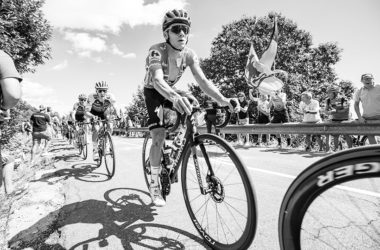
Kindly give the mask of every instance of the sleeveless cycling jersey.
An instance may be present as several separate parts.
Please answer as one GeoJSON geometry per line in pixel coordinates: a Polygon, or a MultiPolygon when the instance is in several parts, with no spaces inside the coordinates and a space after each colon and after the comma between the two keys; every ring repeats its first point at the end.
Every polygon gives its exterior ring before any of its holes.
{"type": "Polygon", "coordinates": [[[166,43],[161,43],[153,45],[149,50],[149,53],[146,59],[146,74],[144,80],[144,88],[153,88],[152,76],[154,71],[158,69],[163,69],[164,79],[171,87],[180,79],[187,66],[192,65],[195,63],[199,63],[198,59],[195,53],[191,48],[185,47],[181,52],[177,54],[169,55],[169,45],[166,43]]]}
{"type": "Polygon", "coordinates": [[[80,104],[82,103],[78,102],[76,103],[75,103],[73,107],[73,111],[75,112],[75,120],[78,121],[83,121],[85,120],[84,116],[85,116],[86,105],[84,104],[80,104]]]}
{"type": "Polygon", "coordinates": [[[91,112],[91,114],[101,117],[102,119],[106,118],[104,116],[105,111],[113,105],[114,105],[115,101],[114,97],[112,93],[106,93],[105,99],[104,102],[100,101],[98,96],[96,92],[95,94],[93,94],[89,95],[88,100],[86,106],[86,110],[87,110],[91,112]]]}

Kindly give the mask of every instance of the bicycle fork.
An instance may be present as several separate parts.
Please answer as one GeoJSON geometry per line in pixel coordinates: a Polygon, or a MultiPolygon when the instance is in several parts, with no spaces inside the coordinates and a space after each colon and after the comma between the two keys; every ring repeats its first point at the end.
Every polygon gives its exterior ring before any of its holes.
{"type": "Polygon", "coordinates": [[[223,201],[224,199],[224,189],[222,184],[219,179],[215,176],[212,166],[207,153],[205,147],[203,143],[202,142],[199,146],[207,164],[208,172],[206,177],[207,187],[204,187],[203,184],[197,155],[196,154],[196,150],[194,146],[191,147],[195,168],[197,177],[200,189],[201,194],[203,195],[210,194],[213,200],[219,203],[223,201]]]}

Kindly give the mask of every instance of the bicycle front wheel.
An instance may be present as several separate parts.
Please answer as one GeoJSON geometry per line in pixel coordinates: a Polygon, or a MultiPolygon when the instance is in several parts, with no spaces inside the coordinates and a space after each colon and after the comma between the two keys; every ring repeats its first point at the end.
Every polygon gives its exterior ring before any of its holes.
{"type": "Polygon", "coordinates": [[[151,181],[151,170],[149,157],[150,151],[152,144],[152,139],[150,133],[146,133],[143,144],[142,158],[142,162],[144,177],[148,190],[149,189],[151,181]]]}
{"type": "Polygon", "coordinates": [[[281,249],[289,250],[308,249],[380,249],[380,215],[379,211],[380,199],[380,146],[370,146],[343,151],[325,158],[313,164],[301,173],[293,182],[287,192],[281,205],[279,223],[279,236],[281,249]]]}
{"type": "Polygon", "coordinates": [[[203,134],[196,137],[194,146],[187,146],[185,149],[181,173],[182,188],[187,209],[193,223],[200,234],[213,249],[245,249],[249,247],[255,235],[257,220],[256,200],[253,186],[248,172],[243,163],[234,150],[226,141],[215,135],[209,134],[203,134]]]}
{"type": "Polygon", "coordinates": [[[86,132],[83,132],[83,135],[81,135],[82,151],[84,161],[85,160],[87,159],[88,150],[87,137],[86,132]]]}
{"type": "Polygon", "coordinates": [[[115,154],[114,147],[111,135],[109,132],[106,132],[105,135],[103,142],[104,143],[103,148],[104,159],[108,175],[111,179],[114,176],[115,172],[115,167],[116,163],[115,158],[115,154]]]}

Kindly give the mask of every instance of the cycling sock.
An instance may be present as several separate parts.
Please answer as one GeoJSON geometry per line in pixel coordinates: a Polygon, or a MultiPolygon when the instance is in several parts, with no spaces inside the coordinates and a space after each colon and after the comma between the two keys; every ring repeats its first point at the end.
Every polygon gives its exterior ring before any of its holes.
{"type": "Polygon", "coordinates": [[[159,181],[158,178],[161,168],[161,166],[151,166],[151,181],[153,185],[158,185],[159,181]]]}

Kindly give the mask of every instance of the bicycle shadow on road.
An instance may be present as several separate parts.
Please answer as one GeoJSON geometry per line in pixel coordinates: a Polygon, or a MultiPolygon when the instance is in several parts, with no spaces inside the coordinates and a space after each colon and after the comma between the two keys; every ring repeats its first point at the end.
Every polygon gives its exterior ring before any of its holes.
{"type": "Polygon", "coordinates": [[[75,162],[83,160],[80,155],[73,153],[69,153],[71,154],[57,155],[52,158],[53,162],[63,161],[68,162],[75,162]]]}
{"type": "Polygon", "coordinates": [[[114,244],[119,241],[125,249],[133,249],[131,244],[135,244],[143,246],[153,244],[159,248],[170,246],[170,249],[183,249],[183,242],[179,241],[180,236],[184,238],[192,239],[192,244],[202,244],[202,240],[196,236],[179,229],[162,225],[152,224],[139,224],[131,226],[134,223],[139,221],[148,222],[154,221],[154,216],[156,215],[154,206],[150,204],[150,198],[147,192],[136,189],[123,188],[110,190],[105,193],[106,201],[95,200],[91,199],[66,205],[59,209],[49,214],[30,227],[18,233],[9,240],[8,244],[11,249],[21,249],[30,247],[34,249],[41,249],[41,245],[47,249],[65,249],[56,242],[48,244],[46,240],[57,230],[69,230],[70,225],[75,225],[75,229],[83,223],[83,230],[79,230],[75,235],[76,239],[83,238],[89,238],[77,243],[73,242],[67,242],[73,246],[69,249],[94,249],[108,246],[110,241],[114,244]],[[96,228],[101,225],[98,235],[91,236],[87,236],[91,231],[91,225],[96,228]],[[81,231],[87,233],[87,235],[80,235],[81,231]],[[162,234],[163,228],[167,232],[162,234]],[[150,228],[157,229],[152,231],[150,228]]]}
{"type": "Polygon", "coordinates": [[[303,157],[307,158],[324,157],[331,154],[332,153],[324,152],[309,152],[301,150],[293,149],[286,149],[273,148],[269,149],[265,149],[261,151],[265,152],[269,152],[281,154],[286,155],[293,155],[295,154],[300,155],[303,157]]]}
{"type": "Polygon", "coordinates": [[[68,180],[69,178],[73,178],[81,181],[88,182],[104,182],[110,179],[107,174],[98,172],[93,172],[99,167],[94,163],[80,163],[72,165],[70,168],[61,169],[50,173],[43,174],[39,179],[31,181],[33,182],[43,182],[52,183],[63,180],[68,180]]]}

